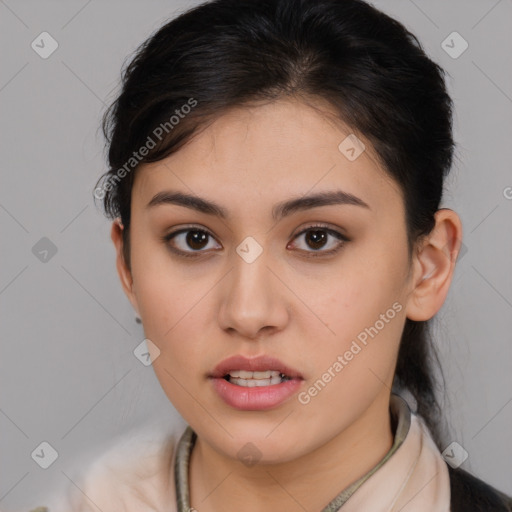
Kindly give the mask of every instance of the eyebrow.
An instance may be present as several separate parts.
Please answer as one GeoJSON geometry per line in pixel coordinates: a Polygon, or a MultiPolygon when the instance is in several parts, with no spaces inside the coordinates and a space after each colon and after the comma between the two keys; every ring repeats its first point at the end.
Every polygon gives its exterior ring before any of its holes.
{"type": "MultiPolygon", "coordinates": [[[[335,205],[353,205],[365,208],[370,209],[369,205],[358,197],[350,193],[339,190],[322,192],[285,201],[276,204],[272,211],[272,216],[274,220],[279,220],[286,216],[296,212],[322,206],[335,205]]],[[[196,196],[174,191],[163,191],[156,194],[145,207],[150,208],[165,204],[173,204],[189,208],[205,214],[218,216],[223,219],[227,219],[230,215],[226,209],[212,201],[196,196]]]]}

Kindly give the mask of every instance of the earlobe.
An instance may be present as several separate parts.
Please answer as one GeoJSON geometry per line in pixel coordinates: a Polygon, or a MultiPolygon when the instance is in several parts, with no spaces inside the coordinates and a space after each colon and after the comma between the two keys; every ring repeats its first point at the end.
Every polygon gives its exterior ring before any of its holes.
{"type": "Polygon", "coordinates": [[[424,321],[433,317],[441,307],[445,300],[452,280],[456,261],[461,246],[462,232],[462,227],[460,219],[456,213],[449,209],[439,209],[435,215],[435,225],[431,233],[423,239],[414,256],[414,269],[411,283],[412,289],[407,303],[406,312],[407,317],[416,321],[424,321]]]}
{"type": "Polygon", "coordinates": [[[123,250],[123,231],[124,227],[121,222],[121,218],[116,218],[113,222],[111,229],[111,238],[116,250],[116,266],[123,289],[127,297],[130,301],[138,315],[139,313],[138,306],[134,290],[132,274],[125,261],[123,250]]]}

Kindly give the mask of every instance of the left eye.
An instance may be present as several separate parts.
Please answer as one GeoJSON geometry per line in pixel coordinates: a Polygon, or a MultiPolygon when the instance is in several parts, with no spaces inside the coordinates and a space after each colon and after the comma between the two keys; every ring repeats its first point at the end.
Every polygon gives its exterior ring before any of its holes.
{"type": "MultiPolygon", "coordinates": [[[[322,226],[311,226],[298,234],[293,240],[303,238],[306,245],[306,249],[299,247],[299,249],[310,253],[319,252],[323,255],[328,254],[332,254],[338,251],[348,240],[348,238],[335,230],[322,226]]],[[[316,256],[316,254],[311,254],[311,256],[316,256]]]]}

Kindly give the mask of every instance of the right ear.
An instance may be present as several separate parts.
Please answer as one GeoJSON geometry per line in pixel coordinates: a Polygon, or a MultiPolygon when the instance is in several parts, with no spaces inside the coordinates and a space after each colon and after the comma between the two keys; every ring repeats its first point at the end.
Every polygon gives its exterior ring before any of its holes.
{"type": "Polygon", "coordinates": [[[137,299],[134,290],[133,280],[131,272],[126,263],[123,250],[124,249],[123,234],[124,227],[120,218],[116,218],[113,222],[111,229],[111,238],[116,250],[116,265],[119,277],[124,291],[138,315],[140,316],[137,299]]]}

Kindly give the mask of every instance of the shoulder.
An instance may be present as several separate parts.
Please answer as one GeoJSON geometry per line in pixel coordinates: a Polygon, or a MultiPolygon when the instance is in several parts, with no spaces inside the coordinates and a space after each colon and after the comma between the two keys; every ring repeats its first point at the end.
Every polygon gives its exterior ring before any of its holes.
{"type": "Polygon", "coordinates": [[[497,490],[488,484],[460,468],[455,469],[448,465],[450,478],[451,498],[451,510],[454,512],[512,512],[512,498],[497,490]]]}
{"type": "Polygon", "coordinates": [[[70,487],[64,501],[49,507],[49,512],[97,512],[97,510],[116,510],[144,512],[159,510],[169,510],[169,503],[175,502],[174,493],[173,465],[175,447],[184,428],[177,428],[170,432],[166,432],[161,428],[147,427],[126,434],[116,439],[113,445],[84,469],[70,487]]]}

